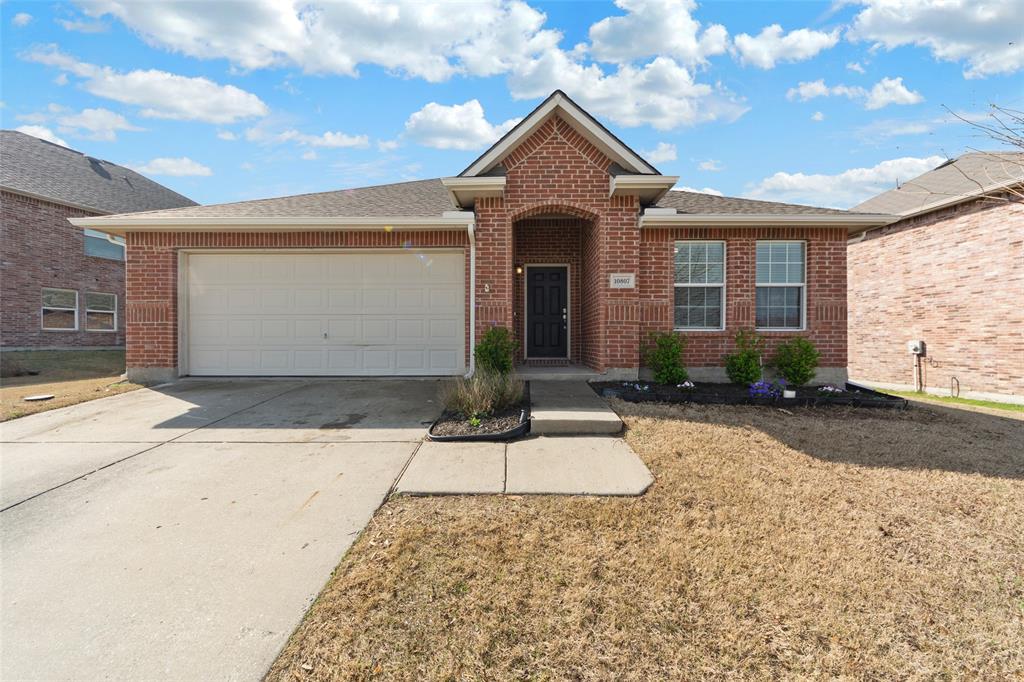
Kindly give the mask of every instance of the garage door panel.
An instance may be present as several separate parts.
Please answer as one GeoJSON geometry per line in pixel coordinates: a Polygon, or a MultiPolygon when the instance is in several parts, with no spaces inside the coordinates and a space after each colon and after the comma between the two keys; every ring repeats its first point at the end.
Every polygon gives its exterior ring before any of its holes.
{"type": "Polygon", "coordinates": [[[188,325],[188,357],[190,373],[200,375],[391,375],[458,374],[464,372],[464,263],[462,254],[402,252],[340,253],[191,254],[189,258],[188,325]]]}

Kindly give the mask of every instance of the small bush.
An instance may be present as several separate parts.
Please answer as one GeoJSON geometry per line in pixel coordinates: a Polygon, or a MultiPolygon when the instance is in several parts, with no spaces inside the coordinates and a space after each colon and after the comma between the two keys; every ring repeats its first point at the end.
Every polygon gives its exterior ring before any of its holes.
{"type": "Polygon", "coordinates": [[[682,359],[682,354],[685,348],[685,339],[671,332],[653,332],[650,337],[652,343],[644,352],[645,363],[653,370],[655,382],[661,384],[670,384],[675,385],[687,380],[688,374],[682,359]]]}
{"type": "Polygon", "coordinates": [[[820,356],[813,343],[805,338],[799,337],[793,339],[778,346],[773,363],[778,373],[794,386],[802,386],[814,378],[818,364],[820,356]]]}
{"type": "Polygon", "coordinates": [[[725,356],[725,368],[730,381],[737,384],[749,385],[760,380],[762,376],[761,359],[764,346],[764,339],[753,331],[741,330],[736,334],[735,341],[737,349],[736,353],[725,356]]]}
{"type": "Polygon", "coordinates": [[[493,327],[487,330],[475,348],[474,354],[477,367],[485,372],[506,375],[512,372],[514,356],[518,348],[518,344],[508,329],[503,327],[493,327]]]}
{"type": "Polygon", "coordinates": [[[467,419],[472,420],[487,416],[518,404],[523,399],[524,383],[510,374],[501,374],[494,372],[478,372],[468,379],[461,378],[442,384],[441,400],[447,410],[460,414],[467,419]]]}

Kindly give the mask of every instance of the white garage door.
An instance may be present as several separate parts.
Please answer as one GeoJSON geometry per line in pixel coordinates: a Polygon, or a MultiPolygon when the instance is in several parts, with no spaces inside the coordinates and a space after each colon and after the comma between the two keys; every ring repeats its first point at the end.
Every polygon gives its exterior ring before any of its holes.
{"type": "Polygon", "coordinates": [[[464,260],[462,252],[396,251],[392,252],[217,254],[192,254],[188,256],[188,372],[193,375],[433,375],[464,373],[464,260]]]}

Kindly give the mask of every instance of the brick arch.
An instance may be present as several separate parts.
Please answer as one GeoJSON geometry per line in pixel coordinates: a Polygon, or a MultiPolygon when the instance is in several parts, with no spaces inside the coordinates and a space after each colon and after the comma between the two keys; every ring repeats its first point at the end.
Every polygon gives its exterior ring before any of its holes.
{"type": "Polygon", "coordinates": [[[515,211],[509,215],[509,221],[513,223],[525,219],[547,214],[562,214],[590,221],[597,222],[599,215],[583,205],[570,202],[550,202],[546,201],[529,205],[515,211]]]}

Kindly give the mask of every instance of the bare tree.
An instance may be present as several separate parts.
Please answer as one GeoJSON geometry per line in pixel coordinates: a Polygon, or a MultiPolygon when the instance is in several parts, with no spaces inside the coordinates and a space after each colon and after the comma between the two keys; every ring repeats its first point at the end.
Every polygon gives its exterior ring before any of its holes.
{"type": "Polygon", "coordinates": [[[983,177],[968,177],[961,169],[957,168],[964,176],[984,190],[983,197],[1002,202],[1024,202],[1024,111],[991,104],[988,116],[982,121],[969,119],[947,107],[943,107],[953,116],[974,128],[979,135],[1011,149],[1001,152],[972,149],[988,158],[992,162],[986,165],[983,177]]]}

